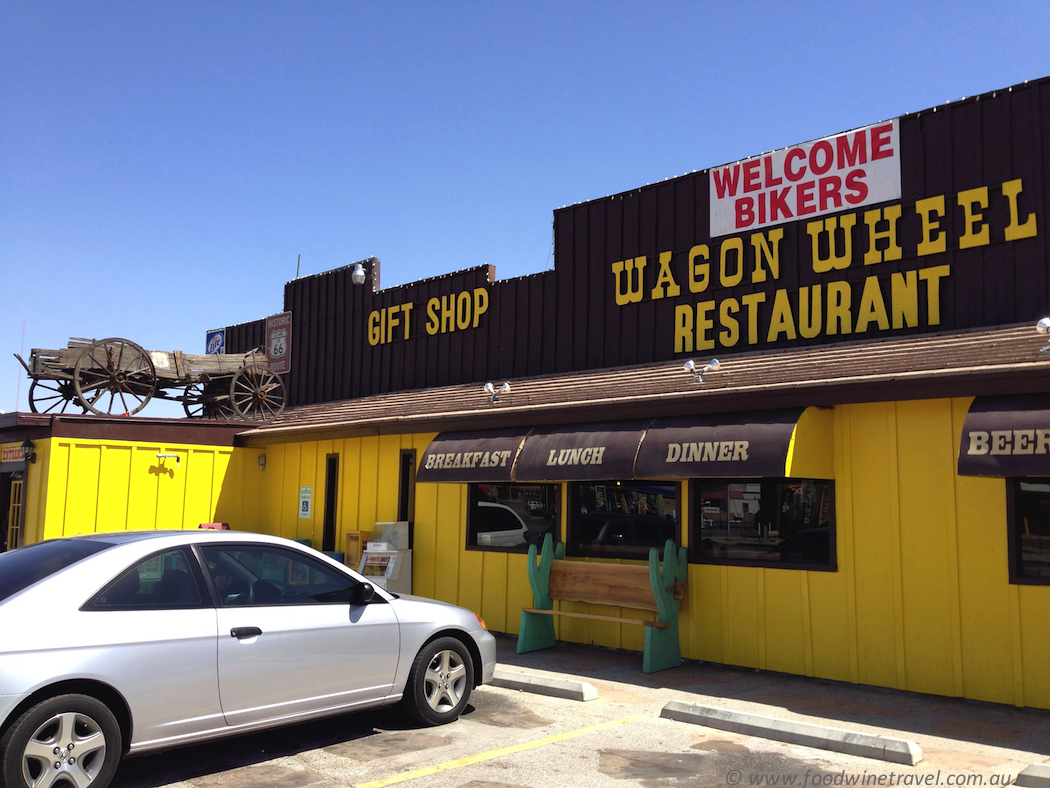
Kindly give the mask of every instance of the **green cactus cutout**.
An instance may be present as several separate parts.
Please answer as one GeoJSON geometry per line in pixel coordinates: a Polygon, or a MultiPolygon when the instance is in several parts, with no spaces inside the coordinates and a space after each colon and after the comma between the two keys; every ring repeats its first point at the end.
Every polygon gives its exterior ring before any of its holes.
{"type": "Polygon", "coordinates": [[[654,547],[650,549],[649,561],[650,581],[658,609],[658,621],[669,624],[669,628],[645,627],[643,662],[643,674],[681,666],[681,656],[678,623],[680,603],[673,595],[674,582],[685,582],[688,567],[685,547],[676,549],[672,540],[665,542],[663,566],[660,566],[658,550],[654,547]]]}
{"type": "MultiPolygon", "coordinates": [[[[535,609],[553,610],[553,603],[549,594],[549,578],[553,559],[564,559],[564,543],[559,543],[555,549],[551,533],[544,537],[538,565],[536,543],[529,546],[527,565],[528,578],[533,594],[535,609]]],[[[556,643],[553,616],[530,613],[522,611],[516,653],[520,654],[553,647],[556,643]]]]}

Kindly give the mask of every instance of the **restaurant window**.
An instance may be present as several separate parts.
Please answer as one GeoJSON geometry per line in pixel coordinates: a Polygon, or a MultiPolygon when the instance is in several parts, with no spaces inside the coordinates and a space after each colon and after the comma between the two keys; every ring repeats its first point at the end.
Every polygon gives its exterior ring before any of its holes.
{"type": "Polygon", "coordinates": [[[1010,521],[1013,545],[1010,570],[1012,581],[1023,583],[1050,584],[1050,477],[1029,477],[1011,480],[1012,501],[1010,521]]]}
{"type": "Polygon", "coordinates": [[[551,533],[555,542],[559,541],[560,484],[481,483],[469,485],[469,508],[467,522],[467,548],[516,552],[526,552],[530,544],[535,543],[541,546],[545,535],[551,533]]]}
{"type": "Polygon", "coordinates": [[[795,478],[765,478],[761,479],[696,480],[692,481],[691,510],[690,558],[692,562],[825,570],[836,570],[833,482],[828,480],[795,478]]]}
{"type": "Polygon", "coordinates": [[[677,545],[681,543],[677,484],[668,482],[620,480],[607,481],[574,483],[570,485],[570,514],[568,526],[567,551],[570,555],[648,560],[650,547],[663,548],[668,539],[677,545]]]}

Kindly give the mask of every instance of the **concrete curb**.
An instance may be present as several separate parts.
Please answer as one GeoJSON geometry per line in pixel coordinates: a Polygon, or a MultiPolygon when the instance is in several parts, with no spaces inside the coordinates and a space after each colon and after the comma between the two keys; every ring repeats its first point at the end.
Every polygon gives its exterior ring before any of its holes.
{"type": "Polygon", "coordinates": [[[491,685],[498,687],[524,691],[548,696],[580,701],[592,701],[598,698],[597,690],[591,684],[583,682],[566,680],[531,674],[522,673],[496,668],[491,685]]]}
{"type": "MultiPolygon", "coordinates": [[[[742,712],[715,707],[672,701],[662,709],[661,717],[764,738],[913,766],[923,759],[921,748],[914,741],[886,737],[742,712]]],[[[1039,784],[1039,788],[1050,788],[1050,785],[1039,784]]]]}
{"type": "Polygon", "coordinates": [[[1015,781],[1015,785],[1027,788],[1050,788],[1050,765],[1044,764],[1031,764],[1019,773],[1015,781]]]}

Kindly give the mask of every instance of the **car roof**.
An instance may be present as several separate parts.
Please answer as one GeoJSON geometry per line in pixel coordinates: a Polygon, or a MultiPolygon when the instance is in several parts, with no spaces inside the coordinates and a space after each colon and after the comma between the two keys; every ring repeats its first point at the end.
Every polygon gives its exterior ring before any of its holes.
{"type": "Polygon", "coordinates": [[[85,540],[102,542],[114,545],[120,545],[149,540],[156,540],[174,537],[193,538],[213,538],[219,536],[238,536],[242,538],[255,538],[262,537],[265,541],[273,538],[266,535],[250,532],[211,530],[213,529],[167,529],[159,530],[124,531],[115,532],[82,534],[56,538],[51,541],[68,540],[85,540]]]}

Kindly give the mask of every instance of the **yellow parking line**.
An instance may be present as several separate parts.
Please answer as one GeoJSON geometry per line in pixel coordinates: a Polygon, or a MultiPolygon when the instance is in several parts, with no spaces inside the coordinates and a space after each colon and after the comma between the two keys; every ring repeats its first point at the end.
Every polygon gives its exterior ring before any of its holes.
{"type": "Polygon", "coordinates": [[[380,788],[439,773],[536,748],[549,744],[626,724],[643,719],[641,715],[608,722],[531,741],[454,760],[404,773],[386,778],[357,785],[356,788],[380,788]]]}

